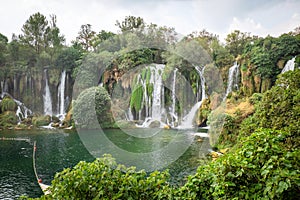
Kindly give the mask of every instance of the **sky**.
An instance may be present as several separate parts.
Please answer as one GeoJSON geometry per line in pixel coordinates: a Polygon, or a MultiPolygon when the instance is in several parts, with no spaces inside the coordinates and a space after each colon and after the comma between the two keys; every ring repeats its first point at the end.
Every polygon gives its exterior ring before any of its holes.
{"type": "Polygon", "coordinates": [[[10,39],[13,33],[17,34],[21,34],[21,28],[28,18],[34,13],[39,12],[44,15],[49,19],[51,14],[57,15],[57,24],[61,32],[65,37],[68,45],[78,34],[81,25],[86,24],[91,24],[94,31],[99,32],[102,30],[111,31],[116,33],[120,30],[115,25],[117,20],[122,21],[125,17],[130,15],[142,17],[147,24],[154,23],[161,26],[174,27],[179,34],[186,35],[194,31],[200,31],[204,29],[218,35],[222,42],[228,33],[238,29],[244,32],[249,32],[253,35],[264,36],[270,35],[276,37],[284,33],[292,31],[298,26],[300,26],[300,0],[0,0],[1,4],[0,11],[1,15],[0,20],[0,32],[10,39]]]}

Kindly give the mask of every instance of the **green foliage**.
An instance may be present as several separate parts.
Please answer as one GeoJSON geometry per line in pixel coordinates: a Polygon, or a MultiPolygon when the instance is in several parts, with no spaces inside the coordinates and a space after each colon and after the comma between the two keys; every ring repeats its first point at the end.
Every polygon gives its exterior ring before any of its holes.
{"type": "Polygon", "coordinates": [[[110,155],[105,155],[101,158],[97,158],[94,162],[88,163],[84,162],[80,162],[72,169],[68,168],[59,173],[56,174],[50,188],[51,194],[41,198],[44,199],[118,199],[140,199],[138,200],[147,199],[170,199],[172,195],[172,191],[167,181],[169,177],[168,172],[161,172],[155,171],[148,175],[145,171],[135,171],[135,167],[126,167],[122,165],[117,165],[114,159],[110,155]]]}
{"type": "Polygon", "coordinates": [[[139,84],[136,84],[131,96],[130,101],[130,108],[136,110],[134,111],[138,111],[142,108],[143,96],[144,93],[143,86],[139,84]]]}
{"type": "Polygon", "coordinates": [[[253,40],[249,33],[244,33],[238,30],[236,30],[229,34],[228,34],[225,40],[226,40],[226,47],[233,56],[236,57],[239,55],[241,55],[246,44],[247,43],[253,40]]]}
{"type": "Polygon", "coordinates": [[[15,101],[11,98],[6,96],[7,97],[4,97],[0,103],[1,111],[1,112],[10,111],[16,111],[17,109],[17,105],[15,101]]]}
{"type": "Polygon", "coordinates": [[[300,89],[300,70],[294,70],[296,71],[287,72],[279,76],[279,78],[276,82],[276,85],[272,89],[265,93],[261,103],[258,108],[256,115],[260,120],[260,127],[273,127],[274,129],[283,130],[281,129],[287,130],[295,134],[300,135],[299,127],[300,127],[300,89]]]}
{"type": "Polygon", "coordinates": [[[144,18],[132,16],[126,16],[124,20],[121,22],[117,21],[116,24],[116,26],[118,26],[122,32],[135,31],[141,31],[145,27],[145,23],[143,19],[144,18]]]}
{"type": "Polygon", "coordinates": [[[118,59],[119,66],[118,67],[123,70],[128,70],[142,64],[148,64],[153,63],[153,57],[154,51],[150,50],[152,49],[144,48],[146,49],[141,49],[137,50],[122,54],[118,59]]]}
{"type": "Polygon", "coordinates": [[[101,128],[108,128],[113,127],[113,120],[111,110],[111,100],[109,95],[106,90],[102,87],[91,87],[81,92],[77,99],[75,101],[73,107],[73,116],[77,126],[80,128],[92,129],[96,127],[94,123],[94,116],[95,116],[94,112],[96,112],[96,116],[101,128]]]}
{"type": "Polygon", "coordinates": [[[252,134],[250,137],[243,138],[243,142],[237,146],[227,154],[208,165],[200,166],[195,175],[189,177],[187,182],[178,192],[177,196],[183,199],[299,199],[300,173],[300,163],[298,162],[300,157],[299,150],[293,151],[286,146],[289,136],[286,132],[274,131],[266,129],[261,129],[252,134]]]}
{"type": "Polygon", "coordinates": [[[16,124],[17,126],[18,119],[14,111],[6,111],[1,114],[0,115],[0,128],[10,128],[15,126],[16,124]]]}
{"type": "Polygon", "coordinates": [[[243,57],[249,59],[251,64],[255,65],[257,69],[255,73],[259,75],[263,78],[271,78],[274,82],[276,77],[280,72],[280,69],[277,68],[277,62],[281,59],[289,59],[293,56],[300,54],[300,39],[290,34],[284,34],[279,37],[275,38],[268,36],[265,38],[260,38],[250,42],[246,43],[243,53],[243,57]]]}
{"type": "Polygon", "coordinates": [[[33,117],[32,120],[33,125],[37,127],[41,126],[45,126],[49,125],[51,121],[52,121],[51,116],[47,115],[45,116],[43,116],[33,117]]]}

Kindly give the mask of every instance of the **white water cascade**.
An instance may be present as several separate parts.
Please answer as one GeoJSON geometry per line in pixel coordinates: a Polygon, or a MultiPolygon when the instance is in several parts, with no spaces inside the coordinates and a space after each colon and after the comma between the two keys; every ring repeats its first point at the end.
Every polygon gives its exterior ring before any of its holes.
{"type": "Polygon", "coordinates": [[[226,99],[230,92],[231,93],[234,88],[238,89],[238,82],[239,70],[239,66],[236,61],[234,64],[234,65],[229,68],[228,81],[228,83],[224,99],[222,100],[226,100],[226,99]]]}
{"type": "Polygon", "coordinates": [[[288,60],[281,72],[281,74],[286,72],[289,71],[293,71],[295,67],[295,61],[296,57],[295,57],[290,60],[288,60]]]}
{"type": "Polygon", "coordinates": [[[184,117],[181,124],[178,128],[183,129],[188,129],[193,128],[193,123],[195,115],[200,107],[201,107],[202,103],[206,97],[205,86],[205,82],[204,73],[205,67],[202,68],[202,69],[198,66],[195,67],[195,68],[198,73],[200,77],[201,85],[201,100],[196,103],[191,109],[189,113],[184,117]]]}
{"type": "MultiPolygon", "coordinates": [[[[24,103],[14,98],[10,94],[6,92],[2,92],[1,95],[2,100],[5,96],[9,96],[10,98],[14,100],[14,101],[17,105],[17,108],[16,115],[18,118],[18,124],[20,124],[23,119],[28,118],[28,116],[33,114],[33,112],[28,108],[24,105],[24,103]]],[[[0,102],[2,101],[1,99],[0,102]]]]}
{"type": "Polygon", "coordinates": [[[161,116],[163,109],[163,104],[164,90],[162,80],[162,73],[164,69],[165,65],[157,65],[151,69],[152,71],[151,76],[150,83],[153,83],[153,92],[152,99],[153,97],[152,104],[152,119],[155,120],[161,121],[161,116]]]}
{"type": "MultiPolygon", "coordinates": [[[[149,81],[150,85],[154,85],[153,86],[152,98],[149,97],[147,93],[147,87],[146,80],[142,79],[141,75],[138,76],[137,82],[140,83],[143,88],[143,100],[142,104],[145,109],[145,119],[142,125],[138,125],[138,127],[147,127],[154,121],[160,121],[162,125],[162,114],[164,111],[164,90],[162,78],[162,75],[165,65],[161,64],[154,64],[156,65],[151,65],[149,68],[151,72],[151,76],[149,81]]],[[[139,112],[139,119],[143,118],[142,117],[141,115],[142,111],[142,108],[139,112]]]]}
{"type": "Polygon", "coordinates": [[[22,103],[22,102],[15,99],[13,99],[16,103],[18,107],[17,108],[16,115],[18,118],[18,123],[21,123],[22,119],[28,118],[28,115],[30,115],[34,113],[22,103]]]}
{"type": "Polygon", "coordinates": [[[43,95],[44,109],[44,113],[45,115],[49,115],[52,116],[52,103],[50,89],[48,84],[47,69],[44,70],[45,82],[45,94],[43,95]]]}
{"type": "Polygon", "coordinates": [[[63,70],[61,76],[60,83],[58,89],[58,106],[57,104],[58,111],[58,116],[60,119],[61,121],[64,117],[65,113],[65,84],[66,74],[66,70],[63,70]]]}
{"type": "Polygon", "coordinates": [[[178,70],[176,67],[173,72],[173,76],[172,89],[172,96],[171,94],[172,99],[172,103],[170,111],[170,115],[172,116],[172,122],[170,123],[173,128],[176,125],[174,124],[178,122],[178,117],[176,113],[176,74],[178,70]]]}

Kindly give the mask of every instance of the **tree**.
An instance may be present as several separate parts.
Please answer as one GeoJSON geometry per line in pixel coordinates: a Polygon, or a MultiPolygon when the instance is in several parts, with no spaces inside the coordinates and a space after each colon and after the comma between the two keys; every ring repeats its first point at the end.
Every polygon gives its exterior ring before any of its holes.
{"type": "Polygon", "coordinates": [[[244,46],[245,48],[246,43],[252,40],[252,37],[250,37],[250,33],[244,33],[238,30],[236,30],[229,34],[228,34],[225,40],[226,42],[226,47],[232,55],[233,54],[236,58],[239,54],[240,56],[243,52],[244,46]]]}
{"type": "Polygon", "coordinates": [[[62,44],[65,40],[64,36],[60,34],[60,29],[57,27],[56,22],[57,24],[57,19],[56,15],[50,15],[51,20],[50,21],[50,26],[48,26],[46,30],[45,41],[46,46],[50,47],[47,50],[51,57],[53,57],[63,46],[62,44]]]}
{"type": "Polygon", "coordinates": [[[79,34],[77,38],[76,36],[76,42],[78,42],[82,47],[85,51],[88,51],[93,49],[93,40],[96,34],[97,33],[93,31],[92,28],[91,24],[83,24],[85,25],[81,25],[80,31],[77,33],[79,34]]]}
{"type": "Polygon", "coordinates": [[[45,16],[38,12],[30,16],[28,20],[25,23],[22,28],[23,35],[20,36],[22,42],[34,48],[34,49],[37,54],[41,53],[42,49],[43,51],[47,45],[46,39],[48,30],[47,29],[48,25],[48,21],[47,21],[45,16]]]}
{"type": "Polygon", "coordinates": [[[122,32],[126,32],[130,31],[133,32],[137,31],[138,32],[144,29],[145,25],[144,19],[140,17],[130,16],[126,16],[124,21],[121,22],[117,21],[116,22],[116,26],[118,26],[122,32]]]}

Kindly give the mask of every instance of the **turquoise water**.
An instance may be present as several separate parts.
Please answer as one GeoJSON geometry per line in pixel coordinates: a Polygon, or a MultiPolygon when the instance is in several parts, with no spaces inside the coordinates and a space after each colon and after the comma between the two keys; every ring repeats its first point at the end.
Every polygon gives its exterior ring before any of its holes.
{"type": "Polygon", "coordinates": [[[39,176],[45,184],[50,184],[56,172],[58,172],[68,167],[72,167],[82,160],[89,161],[93,161],[95,156],[101,155],[105,153],[109,153],[116,157],[118,162],[130,166],[158,166],[152,164],[162,163],[165,165],[160,165],[160,170],[169,168],[171,176],[171,182],[174,184],[183,184],[187,175],[194,173],[199,163],[199,159],[202,159],[208,152],[209,145],[207,140],[203,142],[197,142],[198,138],[194,138],[191,133],[185,131],[144,129],[120,130],[115,129],[104,131],[103,139],[104,137],[110,141],[105,144],[101,143],[101,138],[96,139],[92,136],[98,131],[80,131],[80,135],[76,131],[64,130],[41,130],[19,131],[0,131],[0,199],[15,199],[22,195],[26,195],[32,197],[40,197],[42,193],[35,178],[32,163],[33,140],[37,142],[36,161],[37,172],[39,176]],[[142,159],[131,159],[127,154],[119,153],[112,148],[112,146],[116,147],[124,152],[131,152],[137,155],[142,155],[142,159]],[[2,137],[9,138],[17,138],[28,139],[28,141],[6,140],[1,140],[2,137]],[[94,147],[99,144],[100,150],[96,153],[91,151],[90,147],[91,143],[94,147]],[[188,145],[182,156],[179,150],[181,145],[188,145]],[[167,161],[169,157],[176,157],[176,153],[179,158],[175,161],[171,163],[167,161]],[[171,149],[170,151],[163,154],[159,150],[162,149],[171,149]],[[150,160],[147,156],[150,151],[152,157],[150,160]],[[81,135],[90,136],[88,140],[81,135]],[[89,149],[94,156],[93,157],[87,149],[89,149]],[[171,143],[174,147],[169,147],[171,143]]]}

